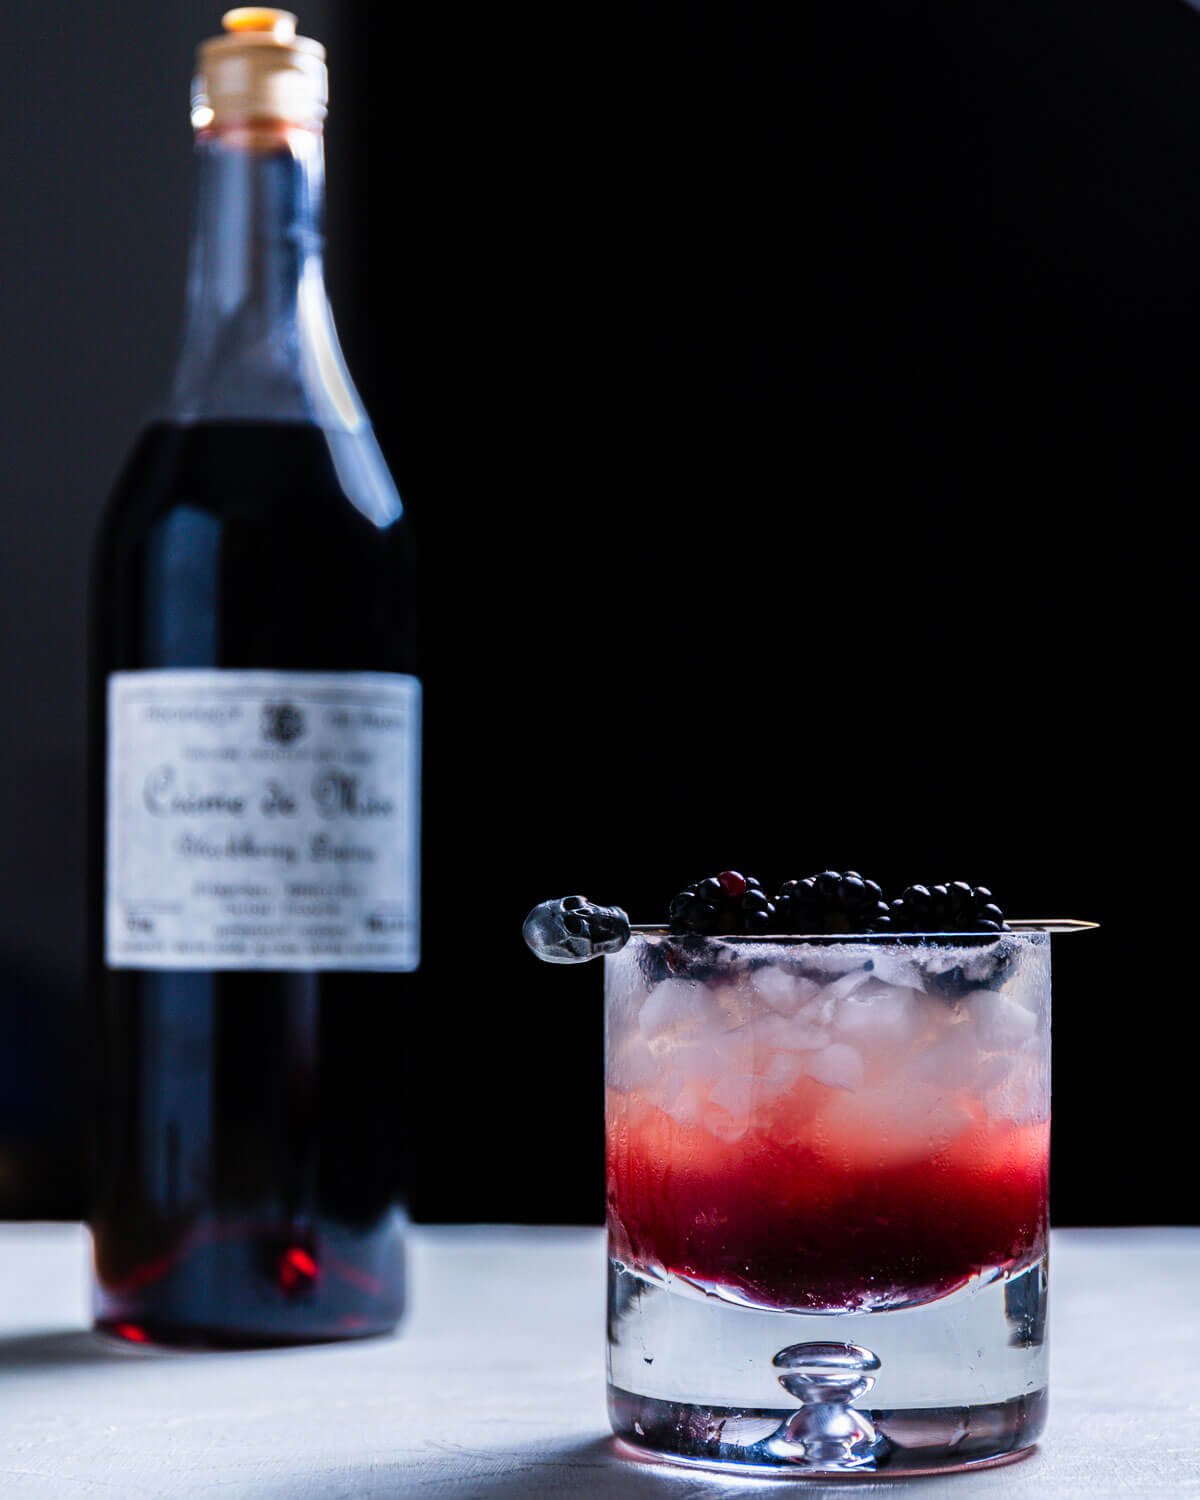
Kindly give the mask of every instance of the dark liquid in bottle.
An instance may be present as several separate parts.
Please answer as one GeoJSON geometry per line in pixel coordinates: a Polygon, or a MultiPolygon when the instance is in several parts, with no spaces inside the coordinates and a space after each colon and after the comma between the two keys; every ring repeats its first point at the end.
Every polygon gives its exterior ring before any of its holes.
{"type": "MultiPolygon", "coordinates": [[[[403,1306],[402,1205],[406,1151],[403,1099],[405,1019],[416,976],[365,972],[163,971],[105,968],[103,945],[104,828],[95,826],[92,841],[92,963],[100,1030],[92,1208],[99,1326],[129,1339],[221,1345],[298,1342],[382,1332],[394,1324],[403,1306]]],[[[106,678],[114,670],[196,667],[293,671],[417,672],[413,558],[407,521],[393,518],[371,482],[371,440],[295,423],[228,422],[154,426],[144,435],[117,488],[100,538],[93,621],[93,809],[104,810],[106,678]]]]}

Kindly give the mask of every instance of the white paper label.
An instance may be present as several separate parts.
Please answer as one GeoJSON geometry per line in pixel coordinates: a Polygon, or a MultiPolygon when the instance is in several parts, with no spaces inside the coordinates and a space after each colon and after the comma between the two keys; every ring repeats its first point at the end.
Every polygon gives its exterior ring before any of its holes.
{"type": "Polygon", "coordinates": [[[323,673],[183,669],[121,672],[109,676],[106,880],[106,962],[112,968],[188,969],[413,970],[418,963],[420,681],[411,676],[386,673],[323,673]]]}

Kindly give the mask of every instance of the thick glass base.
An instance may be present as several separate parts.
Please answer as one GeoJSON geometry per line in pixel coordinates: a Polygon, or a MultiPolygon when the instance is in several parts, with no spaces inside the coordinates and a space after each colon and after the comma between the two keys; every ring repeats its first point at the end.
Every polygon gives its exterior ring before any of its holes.
{"type": "Polygon", "coordinates": [[[896,1411],[863,1409],[861,1414],[874,1436],[860,1444],[845,1442],[845,1434],[818,1430],[811,1438],[789,1436],[797,1415],[796,1407],[771,1410],[712,1407],[667,1402],[636,1396],[609,1385],[609,1416],[615,1434],[642,1454],[660,1460],[737,1472],[805,1476],[939,1473],[1011,1462],[1030,1450],[1045,1425],[1047,1397],[1044,1389],[1029,1397],[974,1407],[916,1409],[896,1411]]]}
{"type": "Polygon", "coordinates": [[[797,1313],[746,1305],[678,1277],[648,1275],[611,1262],[609,1316],[609,1409],[617,1437],[658,1459],[752,1472],[817,1475],[939,1472],[1010,1460],[1032,1447],[1044,1428],[1047,1407],[1045,1326],[1046,1263],[1041,1259],[1014,1272],[993,1271],[931,1301],[868,1312],[797,1313]]]}

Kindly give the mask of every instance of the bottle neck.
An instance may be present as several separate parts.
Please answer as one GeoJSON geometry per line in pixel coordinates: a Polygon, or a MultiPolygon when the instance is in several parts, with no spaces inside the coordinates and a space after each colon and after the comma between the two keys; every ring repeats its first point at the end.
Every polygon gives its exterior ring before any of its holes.
{"type": "Polygon", "coordinates": [[[341,355],[325,290],[322,228],[324,189],[323,143],[319,133],[309,130],[251,130],[218,135],[204,132],[197,139],[196,203],[183,341],[168,415],[179,420],[304,420],[349,430],[362,424],[363,413],[341,355]]]}

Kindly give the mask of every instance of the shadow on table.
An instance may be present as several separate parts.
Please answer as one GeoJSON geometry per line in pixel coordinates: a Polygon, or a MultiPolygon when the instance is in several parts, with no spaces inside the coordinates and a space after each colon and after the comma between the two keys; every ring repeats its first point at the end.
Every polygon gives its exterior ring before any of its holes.
{"type": "Polygon", "coordinates": [[[152,1357],[148,1352],[123,1346],[112,1340],[106,1340],[87,1329],[32,1332],[0,1339],[0,1381],[16,1378],[40,1369],[74,1367],[132,1358],[141,1359],[152,1357]]]}
{"type": "MultiPolygon", "coordinates": [[[[498,1449],[489,1454],[472,1447],[438,1444],[422,1453],[419,1465],[403,1461],[387,1467],[374,1464],[359,1476],[347,1466],[325,1475],[307,1474],[303,1485],[306,1500],[414,1500],[415,1495],[436,1494],[440,1500],[744,1500],[755,1495],[780,1497],[795,1480],[790,1477],[756,1479],[743,1476],[722,1477],[709,1471],[640,1461],[608,1437],[536,1453],[498,1449]],[[480,1472],[493,1462],[499,1472],[480,1472]]],[[[944,1500],[958,1475],[856,1479],[852,1487],[856,1496],[890,1494],[901,1500],[944,1500]]],[[[848,1500],[846,1482],[825,1484],[803,1480],[803,1500],[848,1500]]],[[[254,1500],[282,1500],[295,1494],[294,1480],[281,1487],[270,1486],[254,1492],[254,1500]]],[[[1004,1480],[997,1473],[996,1496],[1005,1495],[1004,1480]]]]}
{"type": "MultiPolygon", "coordinates": [[[[790,1479],[731,1476],[727,1481],[710,1471],[642,1460],[609,1436],[552,1455],[543,1463],[530,1464],[504,1474],[463,1481],[461,1496],[476,1500],[556,1500],[560,1495],[582,1500],[682,1500],[723,1500],[767,1494],[780,1496],[782,1486],[795,1483],[790,1479]]],[[[804,1482],[804,1500],[846,1500],[846,1486],[804,1482]]],[[[857,1481],[855,1493],[895,1489],[895,1483],[857,1481]]],[[[910,1484],[905,1487],[905,1500],[921,1493],[910,1484]]],[[[396,1492],[395,1500],[403,1500],[403,1487],[396,1492]]],[[[460,1493],[450,1484],[448,1495],[460,1493]]]]}

